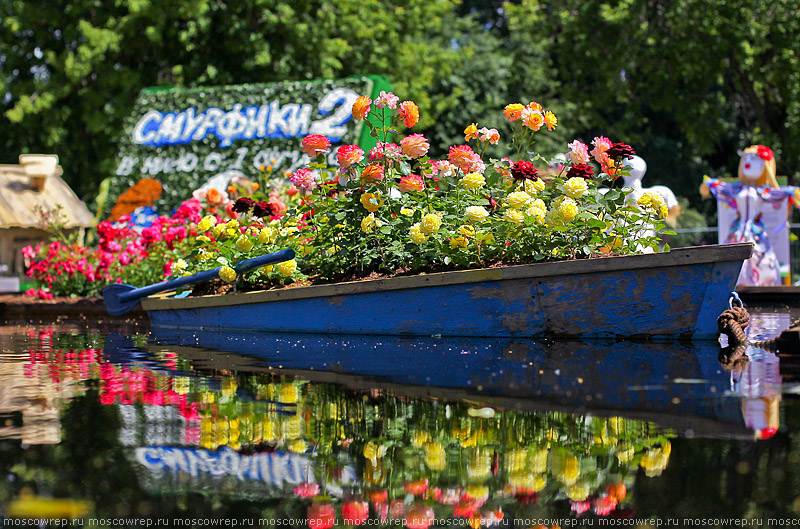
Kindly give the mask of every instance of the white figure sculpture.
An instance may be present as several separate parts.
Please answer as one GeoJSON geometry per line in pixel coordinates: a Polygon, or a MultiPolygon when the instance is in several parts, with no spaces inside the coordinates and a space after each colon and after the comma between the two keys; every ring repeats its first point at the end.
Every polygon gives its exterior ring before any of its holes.
{"type": "Polygon", "coordinates": [[[633,189],[633,192],[628,195],[628,201],[634,203],[646,192],[655,192],[661,195],[665,202],[668,209],[667,222],[671,225],[675,225],[675,220],[680,212],[680,207],[677,199],[672,190],[665,186],[659,185],[646,188],[642,187],[642,179],[647,169],[647,164],[640,156],[634,156],[622,162],[631,169],[629,176],[623,176],[624,185],[633,189]]]}

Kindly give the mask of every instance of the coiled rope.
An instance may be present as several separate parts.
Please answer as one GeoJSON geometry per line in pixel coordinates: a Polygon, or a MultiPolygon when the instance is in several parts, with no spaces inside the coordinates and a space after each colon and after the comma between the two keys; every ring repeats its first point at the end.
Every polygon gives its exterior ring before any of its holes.
{"type": "MultiPolygon", "coordinates": [[[[764,349],[773,351],[777,350],[780,336],[767,340],[750,342],[745,332],[750,320],[749,312],[745,309],[741,300],[736,292],[732,292],[729,304],[729,308],[722,312],[717,321],[720,333],[728,337],[728,347],[722,349],[720,356],[720,363],[731,365],[739,360],[746,350],[746,346],[750,345],[764,349]]],[[[800,326],[800,318],[791,323],[790,328],[800,326]]]]}

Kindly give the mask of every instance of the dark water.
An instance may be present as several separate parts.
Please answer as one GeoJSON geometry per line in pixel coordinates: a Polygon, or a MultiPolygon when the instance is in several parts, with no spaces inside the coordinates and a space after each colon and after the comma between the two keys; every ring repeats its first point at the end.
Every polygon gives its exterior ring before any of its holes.
{"type": "MultiPolygon", "coordinates": [[[[71,527],[195,527],[266,526],[282,523],[319,527],[363,521],[369,525],[425,527],[432,515],[434,526],[640,525],[686,526],[758,523],[773,526],[796,523],[800,512],[800,407],[797,402],[800,356],[750,347],[741,355],[721,355],[716,343],[550,342],[518,340],[415,339],[234,334],[181,334],[174,331],[146,332],[133,328],[96,332],[81,326],[12,326],[0,327],[0,503],[5,526],[34,522],[53,525],[63,517],[71,527]]],[[[780,309],[752,311],[751,339],[776,337],[800,312],[780,309]]]]}

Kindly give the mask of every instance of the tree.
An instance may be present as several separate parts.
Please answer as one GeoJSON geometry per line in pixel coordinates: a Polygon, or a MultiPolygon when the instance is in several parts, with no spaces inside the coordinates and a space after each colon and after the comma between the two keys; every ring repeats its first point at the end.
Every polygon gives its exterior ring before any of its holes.
{"type": "Polygon", "coordinates": [[[428,87],[449,75],[461,51],[451,45],[450,31],[454,1],[427,2],[423,0],[329,0],[320,1],[238,0],[121,0],[113,3],[96,0],[62,0],[57,2],[2,0],[0,4],[0,91],[0,145],[7,157],[26,152],[58,152],[68,181],[84,198],[96,193],[98,182],[113,172],[117,138],[140,89],[149,86],[193,86],[341,77],[371,73],[387,75],[402,98],[416,100],[421,107],[421,127],[435,123],[428,87]]]}
{"type": "MultiPolygon", "coordinates": [[[[776,151],[779,170],[795,180],[800,169],[800,129],[795,125],[800,115],[798,72],[800,65],[800,30],[794,22],[800,14],[800,4],[792,0],[777,0],[768,4],[756,0],[684,1],[648,0],[524,0],[518,5],[506,5],[513,36],[522,40],[548,35],[549,50],[564,97],[576,103],[583,119],[594,129],[601,126],[616,137],[643,146],[644,155],[682,161],[684,170],[674,169],[672,180],[664,182],[682,189],[692,181],[692,190],[706,171],[734,177],[738,150],[756,142],[769,145],[776,151]],[[655,153],[650,146],[667,147],[672,153],[655,153]]],[[[663,171],[655,179],[668,177],[663,171]]]]}

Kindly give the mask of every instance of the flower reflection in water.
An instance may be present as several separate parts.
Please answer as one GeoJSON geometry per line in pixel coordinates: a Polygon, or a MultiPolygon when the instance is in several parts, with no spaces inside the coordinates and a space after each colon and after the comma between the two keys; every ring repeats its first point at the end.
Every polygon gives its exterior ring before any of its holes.
{"type": "Polygon", "coordinates": [[[121,417],[120,444],[133,448],[135,465],[141,484],[154,484],[168,475],[188,474],[181,478],[190,488],[225,486],[250,479],[278,487],[285,501],[299,502],[315,527],[330,527],[338,517],[358,526],[369,518],[402,523],[409,527],[427,528],[435,517],[464,518],[471,526],[499,524],[509,512],[516,516],[533,516],[542,505],[562,505],[576,514],[590,511],[605,517],[624,507],[640,467],[647,476],[658,476],[669,463],[671,434],[650,423],[618,417],[584,417],[554,412],[535,413],[473,406],[465,403],[418,400],[374,391],[366,394],[332,385],[258,375],[199,377],[178,355],[162,353],[157,369],[145,362],[112,363],[105,360],[99,347],[70,350],[52,347],[52,332],[36,337],[37,348],[29,350],[22,369],[27,386],[49,386],[64,399],[82,394],[88,385],[97,383],[100,404],[118,408],[121,417]]]}

